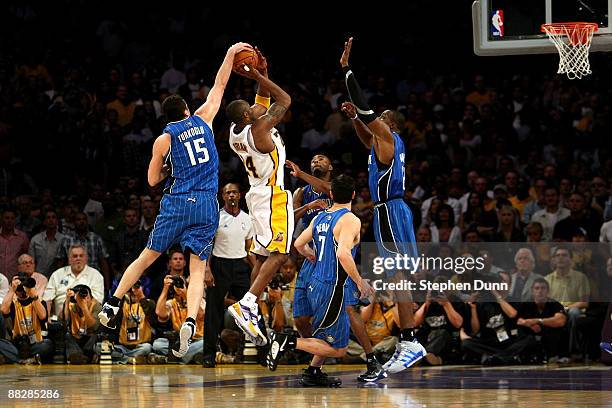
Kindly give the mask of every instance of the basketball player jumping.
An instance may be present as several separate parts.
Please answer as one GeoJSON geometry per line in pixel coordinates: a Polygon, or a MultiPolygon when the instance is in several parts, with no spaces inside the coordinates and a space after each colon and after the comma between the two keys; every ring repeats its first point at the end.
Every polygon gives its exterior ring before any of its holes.
{"type": "MultiPolygon", "coordinates": [[[[380,257],[394,257],[398,254],[416,256],[415,240],[411,210],[403,200],[405,189],[404,183],[405,175],[405,155],[404,144],[398,134],[404,120],[403,115],[397,111],[386,110],[379,117],[371,110],[348,62],[353,40],[351,36],[345,44],[340,63],[344,72],[346,84],[352,103],[344,102],[341,108],[351,119],[359,139],[370,151],[368,167],[370,192],[374,203],[373,226],[380,257]]],[[[396,293],[400,323],[400,341],[393,356],[383,367],[388,373],[397,373],[413,365],[426,355],[426,350],[417,340],[414,335],[414,319],[411,299],[408,293],[396,293]]],[[[387,271],[387,276],[393,281],[403,280],[403,271],[387,271]]]]}
{"type": "MultiPolygon", "coordinates": [[[[287,165],[292,168],[291,174],[309,183],[303,188],[296,190],[294,197],[295,218],[296,222],[301,218],[302,222],[307,225],[325,208],[331,193],[331,172],[333,168],[330,159],[324,155],[315,155],[311,161],[311,175],[304,172],[294,163],[287,159],[287,165]],[[310,205],[314,208],[306,208],[310,205]]],[[[359,295],[353,281],[349,278],[345,285],[346,310],[350,320],[350,326],[358,341],[365,351],[367,368],[366,372],[359,375],[357,379],[362,382],[375,382],[387,376],[379,361],[375,358],[371,341],[367,334],[364,322],[355,307],[359,302],[359,295]]],[[[311,337],[312,327],[310,321],[313,313],[307,298],[307,290],[315,267],[314,263],[304,260],[296,281],[293,306],[294,322],[298,331],[303,338],[311,337]]],[[[308,376],[305,371],[303,377],[308,376]]],[[[309,246],[313,247],[312,241],[309,246]]]]}
{"type": "Polygon", "coordinates": [[[247,43],[237,43],[229,48],[205,103],[197,109],[192,117],[185,101],[177,95],[168,96],[162,103],[163,113],[169,121],[162,135],[155,140],[148,171],[148,182],[153,187],[168,176],[160,209],[146,247],[135,261],[128,266],[114,294],[104,306],[99,315],[101,324],[113,329],[121,300],[148,267],[170,246],[179,241],[184,250],[190,251],[190,284],[187,291],[187,317],[179,332],[180,343],[172,345],[172,352],[177,357],[182,357],[187,351],[195,331],[195,321],[203,295],[205,266],[211,250],[213,240],[218,224],[219,207],[217,199],[219,162],[212,129],[212,122],[220,106],[225,88],[230,76],[235,54],[250,47],[247,43]]]}
{"type": "Polygon", "coordinates": [[[273,332],[271,336],[271,346],[266,360],[269,370],[275,371],[279,359],[286,350],[300,349],[314,355],[309,367],[305,370],[301,383],[306,386],[337,386],[341,384],[340,379],[328,376],[321,371],[321,367],[326,357],[341,357],[345,354],[348,345],[350,329],[349,317],[346,310],[347,300],[345,286],[348,280],[354,281],[362,297],[366,297],[373,293],[372,287],[361,278],[353,258],[359,241],[361,222],[351,211],[351,202],[354,197],[355,182],[350,176],[342,175],[334,179],[331,186],[331,196],[334,202],[331,208],[318,214],[295,242],[296,249],[315,265],[308,287],[307,298],[313,316],[312,335],[307,338],[298,338],[294,335],[273,332]],[[309,244],[314,241],[315,251],[309,244]]]}
{"type": "Polygon", "coordinates": [[[251,287],[241,300],[228,308],[238,325],[251,339],[256,346],[263,346],[267,344],[267,338],[258,325],[258,310],[257,301],[268,284],[288,257],[294,225],[292,198],[291,192],[284,190],[284,168],[286,155],[284,143],[279,133],[274,127],[280,122],[291,103],[291,97],[267,77],[267,64],[265,58],[258,52],[260,67],[242,66],[238,73],[259,83],[255,103],[251,107],[247,101],[239,100],[232,101],[226,108],[227,115],[231,121],[229,140],[230,146],[242,161],[248,174],[250,189],[245,197],[250,214],[253,220],[255,234],[251,251],[257,258],[253,269],[251,287]],[[270,107],[270,95],[276,100],[270,107]]]}

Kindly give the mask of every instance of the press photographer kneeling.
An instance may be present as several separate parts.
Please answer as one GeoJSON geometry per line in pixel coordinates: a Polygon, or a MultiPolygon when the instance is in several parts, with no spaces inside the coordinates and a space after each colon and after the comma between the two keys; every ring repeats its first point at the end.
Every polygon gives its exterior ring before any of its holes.
{"type": "Polygon", "coordinates": [[[0,311],[5,317],[10,317],[12,323],[12,341],[0,339],[0,364],[5,360],[12,363],[31,364],[40,364],[41,359],[53,352],[53,343],[47,339],[43,339],[42,330],[47,318],[46,306],[37,293],[35,280],[24,273],[20,273],[13,278],[7,294],[3,300],[0,311]]]}
{"type": "Polygon", "coordinates": [[[67,290],[66,299],[60,318],[64,320],[67,328],[66,339],[66,353],[70,364],[84,364],[97,361],[99,354],[95,354],[95,347],[97,339],[97,332],[99,325],[98,313],[100,312],[102,307],[99,302],[92,297],[91,289],[87,285],[79,284],[67,290]]]}

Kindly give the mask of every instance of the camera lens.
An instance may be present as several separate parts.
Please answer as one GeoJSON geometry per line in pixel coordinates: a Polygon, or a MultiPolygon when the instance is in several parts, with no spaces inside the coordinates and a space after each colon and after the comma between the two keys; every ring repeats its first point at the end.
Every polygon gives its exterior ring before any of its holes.
{"type": "Polygon", "coordinates": [[[172,278],[173,282],[173,285],[177,288],[184,288],[184,282],[182,278],[178,276],[176,276],[172,278]]]}

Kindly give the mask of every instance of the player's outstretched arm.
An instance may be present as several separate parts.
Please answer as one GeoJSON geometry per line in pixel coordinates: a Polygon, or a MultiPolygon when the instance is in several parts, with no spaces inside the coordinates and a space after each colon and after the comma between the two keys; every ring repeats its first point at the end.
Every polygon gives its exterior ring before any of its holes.
{"type": "Polygon", "coordinates": [[[235,54],[252,46],[246,43],[236,43],[229,48],[221,66],[216,76],[214,84],[207,97],[206,102],[195,111],[195,115],[199,116],[203,120],[212,128],[212,122],[218,111],[222,100],[223,94],[231,73],[233,62],[235,54]]]}
{"type": "Polygon", "coordinates": [[[298,252],[307,258],[311,262],[315,263],[315,254],[312,248],[308,245],[313,239],[312,231],[315,218],[311,221],[310,225],[306,228],[294,242],[294,246],[298,252]]]}
{"type": "Polygon", "coordinates": [[[238,72],[241,75],[258,81],[261,86],[269,90],[271,96],[275,99],[275,103],[272,104],[265,114],[257,119],[251,127],[251,131],[256,149],[262,153],[269,153],[273,151],[275,147],[270,134],[271,129],[281,121],[291,104],[291,97],[281,88],[269,79],[265,77],[254,67],[247,65],[240,68],[238,72]]]}
{"type": "Polygon", "coordinates": [[[345,75],[345,81],[349,94],[350,99],[355,106],[357,116],[370,130],[375,138],[380,139],[380,141],[393,143],[393,137],[390,128],[381,120],[377,116],[368,104],[366,98],[355,77],[355,75],[351,69],[348,62],[352,45],[352,36],[345,44],[343,53],[340,59],[340,63],[345,75]]]}
{"type": "Polygon", "coordinates": [[[292,169],[291,175],[300,179],[314,187],[317,191],[322,192],[329,196],[330,196],[331,192],[331,182],[320,179],[307,173],[302,171],[299,166],[290,160],[286,160],[286,166],[292,169]]]}
{"type": "Polygon", "coordinates": [[[156,185],[168,176],[167,166],[164,166],[165,158],[169,151],[170,145],[170,134],[164,133],[156,139],[153,145],[152,156],[148,170],[148,182],[151,187],[156,185]]]}
{"type": "MultiPolygon", "coordinates": [[[[256,93],[255,99],[255,103],[251,107],[254,116],[258,118],[266,113],[270,106],[270,94],[269,90],[262,85],[261,82],[258,82],[258,87],[256,93]]],[[[266,58],[256,46],[254,49],[258,56],[258,63],[257,70],[261,73],[263,77],[268,78],[268,66],[266,58]]]]}
{"type": "Polygon", "coordinates": [[[362,143],[367,149],[371,149],[373,142],[373,135],[369,128],[359,119],[356,109],[354,104],[350,102],[343,102],[341,106],[341,110],[352,120],[353,125],[358,137],[362,143]]]}

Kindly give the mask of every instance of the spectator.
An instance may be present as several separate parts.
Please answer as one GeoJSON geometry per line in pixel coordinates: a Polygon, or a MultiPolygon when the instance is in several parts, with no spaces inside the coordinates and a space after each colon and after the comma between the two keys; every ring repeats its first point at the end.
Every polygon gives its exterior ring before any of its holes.
{"type": "Polygon", "coordinates": [[[32,237],[29,247],[29,253],[34,259],[39,271],[48,278],[54,270],[55,258],[60,244],[65,236],[58,231],[58,220],[57,213],[51,209],[45,212],[43,224],[44,230],[32,237]]]}
{"type": "Polygon", "coordinates": [[[47,318],[47,314],[45,302],[41,300],[37,294],[37,289],[25,287],[16,275],[12,280],[10,288],[0,307],[0,312],[5,316],[10,317],[13,323],[12,330],[12,341],[0,339],[0,356],[12,363],[31,364],[41,364],[41,360],[53,352],[53,345],[51,341],[43,338],[42,331],[47,318]]]}
{"type": "MultiPolygon", "coordinates": [[[[10,286],[8,280],[5,275],[0,273],[0,304],[2,301],[6,296],[8,292],[10,286]]],[[[2,327],[0,327],[0,330],[2,330],[2,327]]],[[[1,339],[3,337],[1,336],[0,336],[1,339]]]]}
{"type": "Polygon", "coordinates": [[[535,259],[531,250],[527,248],[520,248],[516,253],[514,259],[516,270],[511,276],[511,280],[509,294],[509,300],[512,302],[527,302],[532,300],[532,292],[533,282],[544,277],[534,272],[535,266],[535,259]]]}
{"type": "Polygon", "coordinates": [[[127,86],[121,85],[117,88],[116,95],[116,99],[111,102],[107,104],[107,110],[116,110],[118,117],[117,122],[121,127],[128,125],[132,121],[134,114],[136,103],[130,100],[127,86]]]}
{"type": "Polygon", "coordinates": [[[527,334],[535,336],[540,338],[539,343],[543,349],[544,355],[544,361],[553,362],[558,359],[562,352],[560,347],[562,335],[562,329],[565,325],[567,320],[563,306],[554,299],[549,297],[549,283],[543,278],[539,277],[533,281],[531,287],[532,301],[521,303],[518,310],[518,316],[517,325],[527,334]]]}
{"type": "Polygon", "coordinates": [[[571,242],[574,235],[581,229],[587,232],[588,241],[596,242],[600,228],[602,224],[602,219],[596,212],[586,209],[586,204],[584,195],[579,192],[573,192],[570,196],[566,204],[570,212],[569,217],[563,219],[556,223],[553,230],[553,239],[567,242],[571,242]]]}
{"type": "Polygon", "coordinates": [[[81,245],[77,244],[69,247],[69,266],[63,267],[55,271],[49,279],[43,298],[47,303],[48,312],[49,316],[58,315],[62,309],[66,299],[66,290],[80,284],[87,286],[96,300],[101,303],[104,297],[104,289],[103,278],[99,271],[88,265],[88,255],[85,247],[81,245]]]}
{"type": "Polygon", "coordinates": [[[422,219],[426,221],[433,200],[438,199],[443,203],[445,203],[451,206],[453,210],[454,214],[454,219],[459,220],[461,213],[461,205],[458,199],[452,198],[448,196],[446,180],[441,176],[437,176],[435,181],[434,186],[435,195],[433,195],[429,198],[424,201],[421,206],[421,211],[422,219]]]}
{"type": "Polygon", "coordinates": [[[36,284],[35,288],[38,296],[42,298],[43,297],[48,280],[45,276],[38,272],[36,272],[36,265],[34,259],[30,255],[26,254],[22,254],[17,260],[18,276],[22,276],[35,279],[36,284]]]}
{"type": "Polygon", "coordinates": [[[575,351],[578,344],[578,336],[576,328],[576,323],[579,318],[584,315],[587,307],[590,293],[590,286],[588,278],[582,273],[572,269],[571,252],[567,247],[557,247],[554,252],[553,256],[556,267],[554,271],[544,277],[550,285],[550,296],[554,299],[558,300],[564,307],[568,317],[568,329],[570,333],[569,344],[570,353],[575,351]]]}
{"type": "Polygon", "coordinates": [[[66,264],[69,254],[69,248],[77,244],[82,245],[87,251],[88,264],[93,268],[99,271],[103,274],[106,288],[110,287],[112,278],[109,265],[107,259],[109,255],[102,239],[99,235],[93,232],[89,231],[87,215],[81,212],[76,214],[75,219],[75,231],[74,235],[69,235],[63,238],[58,249],[56,256],[56,267],[59,268],[66,264]]]}
{"type": "Polygon", "coordinates": [[[542,177],[537,177],[534,182],[534,186],[530,194],[534,199],[534,200],[527,204],[524,209],[522,221],[526,224],[530,222],[533,216],[536,212],[545,208],[545,197],[544,195],[547,184],[546,178],[542,177]]]}
{"type": "Polygon", "coordinates": [[[484,237],[488,240],[492,240],[494,234],[498,226],[498,218],[494,209],[486,211],[485,206],[486,197],[484,193],[470,192],[467,201],[467,208],[460,221],[461,230],[465,230],[471,227],[474,227],[480,235],[484,237]]]}
{"type": "Polygon", "coordinates": [[[525,238],[522,232],[517,227],[517,214],[515,209],[509,205],[502,205],[498,213],[499,224],[498,229],[493,238],[494,242],[524,242],[525,238]]]}
{"type": "Polygon", "coordinates": [[[430,226],[432,241],[434,243],[446,242],[453,247],[461,242],[461,229],[455,225],[455,221],[453,208],[447,204],[441,204],[434,216],[434,223],[430,226]]]}
{"type": "Polygon", "coordinates": [[[22,231],[15,228],[16,212],[10,209],[5,209],[2,213],[2,218],[0,226],[0,273],[3,273],[10,281],[17,272],[17,259],[20,255],[28,252],[29,241],[27,235],[22,231]]]}
{"type": "Polygon", "coordinates": [[[121,273],[126,269],[128,265],[138,257],[142,249],[147,244],[148,235],[143,231],[139,230],[139,222],[138,211],[131,208],[126,208],[123,214],[123,224],[115,234],[111,249],[111,255],[110,259],[113,270],[121,273]]]}
{"type": "MultiPolygon", "coordinates": [[[[171,322],[174,338],[178,340],[178,333],[187,316],[187,306],[186,302],[187,284],[182,277],[166,275],[162,292],[157,302],[155,311],[161,323],[171,322]],[[174,293],[173,298],[168,300],[168,295],[171,287],[174,293]]],[[[192,339],[192,342],[187,352],[179,361],[183,364],[188,364],[193,361],[198,364],[202,364],[203,360],[203,343],[205,302],[202,298],[202,302],[196,320],[196,332],[192,339]]],[[[158,356],[167,357],[169,352],[170,342],[169,338],[158,338],[153,343],[153,350],[155,354],[149,361],[160,362],[166,362],[166,360],[158,356]]]]}
{"type": "Polygon", "coordinates": [[[142,205],[142,216],[140,222],[140,229],[148,233],[153,228],[155,220],[157,216],[158,212],[158,206],[151,200],[145,200],[142,205]]]}
{"type": "Polygon", "coordinates": [[[187,264],[186,263],[185,256],[181,249],[177,247],[173,247],[168,252],[168,259],[165,273],[162,273],[155,277],[155,279],[152,284],[150,297],[153,299],[157,299],[161,293],[163,289],[165,277],[166,275],[182,277],[186,282],[189,282],[189,277],[188,272],[186,269],[187,264]]]}
{"type": "Polygon", "coordinates": [[[535,221],[539,222],[543,228],[543,241],[551,241],[553,236],[553,231],[556,223],[570,216],[570,210],[559,205],[559,195],[558,188],[554,186],[549,186],[545,188],[544,197],[545,208],[534,213],[531,219],[532,222],[535,221]]]}
{"type": "Polygon", "coordinates": [[[93,297],[91,289],[86,284],[78,284],[67,290],[64,299],[65,299],[60,317],[61,320],[65,322],[67,329],[66,338],[66,350],[68,362],[75,365],[81,364],[94,363],[99,362],[99,352],[96,352],[97,332],[99,325],[99,321],[98,314],[102,308],[101,304],[93,297]]]}
{"type": "Polygon", "coordinates": [[[225,307],[224,300],[229,291],[236,299],[241,299],[249,289],[251,270],[254,264],[254,257],[246,252],[251,246],[253,234],[253,226],[250,216],[241,210],[239,206],[241,195],[238,184],[230,183],[222,188],[224,205],[219,214],[219,227],[216,232],[214,245],[210,261],[207,265],[207,269],[205,278],[207,306],[205,321],[206,330],[204,334],[204,367],[214,367],[217,348],[217,342],[222,326],[225,307]]]}
{"type": "Polygon", "coordinates": [[[16,228],[24,232],[28,237],[32,237],[34,231],[36,231],[38,227],[41,223],[39,219],[33,216],[32,215],[32,201],[30,197],[26,196],[18,196],[16,201],[18,212],[16,219],[16,228]]]}

